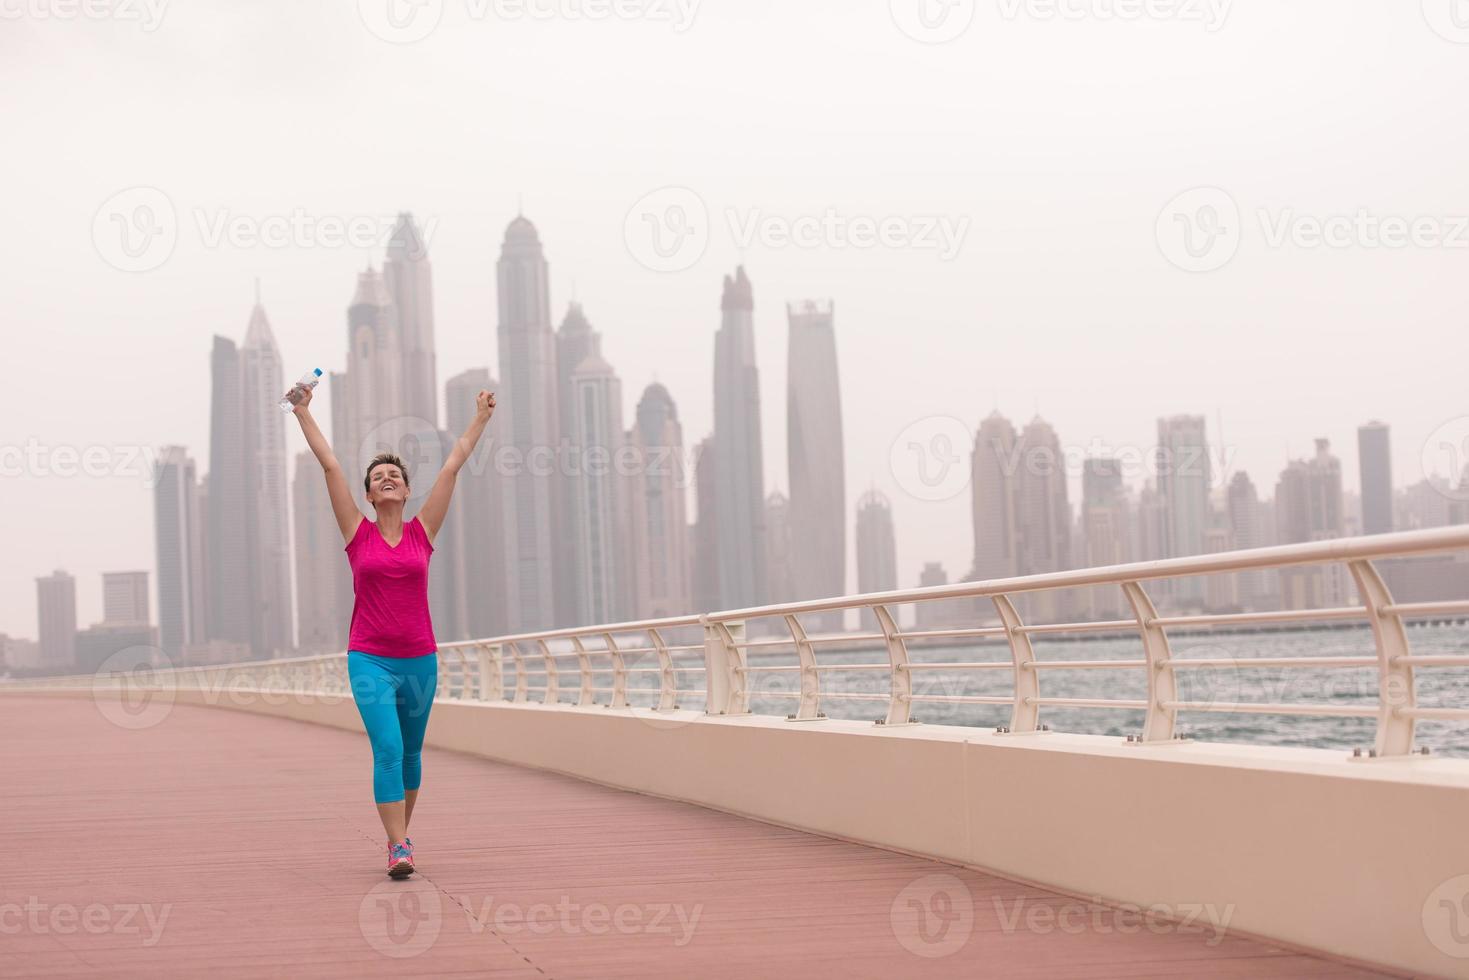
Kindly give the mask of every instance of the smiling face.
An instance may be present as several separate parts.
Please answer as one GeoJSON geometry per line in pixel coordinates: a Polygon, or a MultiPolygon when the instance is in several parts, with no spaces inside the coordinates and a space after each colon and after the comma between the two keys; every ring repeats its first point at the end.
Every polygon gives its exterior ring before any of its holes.
{"type": "Polygon", "coordinates": [[[370,465],[365,478],[365,486],[367,501],[375,508],[386,502],[407,502],[409,494],[409,485],[406,473],[400,460],[395,457],[374,459],[370,465]]]}

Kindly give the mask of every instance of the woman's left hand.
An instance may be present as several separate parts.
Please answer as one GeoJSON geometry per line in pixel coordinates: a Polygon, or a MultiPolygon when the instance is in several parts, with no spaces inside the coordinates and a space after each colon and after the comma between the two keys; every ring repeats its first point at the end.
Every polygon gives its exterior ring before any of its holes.
{"type": "Polygon", "coordinates": [[[485,390],[481,390],[478,394],[476,399],[478,416],[483,419],[487,420],[493,415],[496,405],[496,397],[495,393],[485,390]]]}

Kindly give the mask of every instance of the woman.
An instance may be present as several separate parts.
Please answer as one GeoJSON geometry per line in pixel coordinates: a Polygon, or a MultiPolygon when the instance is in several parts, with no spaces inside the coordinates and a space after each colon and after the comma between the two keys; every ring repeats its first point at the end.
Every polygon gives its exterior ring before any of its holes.
{"type": "Polygon", "coordinates": [[[378,516],[375,524],[361,513],[352,498],[343,470],[309,410],[313,390],[299,385],[289,394],[306,440],[323,467],[330,499],[352,571],[355,597],[348,644],[348,669],[354,698],[370,740],[374,761],[374,799],[388,839],[388,875],[398,879],[414,872],[413,845],[407,833],[421,782],[421,752],[437,681],[437,652],[428,605],[428,566],[436,536],[447,512],[459,470],[471,455],[496,407],[494,392],[479,391],[476,414],[450,453],[417,517],[405,525],[402,514],[409,497],[409,476],[401,458],[386,452],[371,460],[364,479],[366,498],[378,516]]]}

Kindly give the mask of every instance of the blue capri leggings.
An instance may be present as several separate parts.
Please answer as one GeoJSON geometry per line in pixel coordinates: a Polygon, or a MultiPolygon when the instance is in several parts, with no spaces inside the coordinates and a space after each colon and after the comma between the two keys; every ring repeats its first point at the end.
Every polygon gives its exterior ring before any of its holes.
{"type": "Polygon", "coordinates": [[[349,650],[348,669],[353,696],[370,740],[374,762],[374,797],[378,805],[405,800],[405,790],[417,790],[421,783],[421,753],[437,681],[437,653],[405,659],[386,657],[349,650]]]}

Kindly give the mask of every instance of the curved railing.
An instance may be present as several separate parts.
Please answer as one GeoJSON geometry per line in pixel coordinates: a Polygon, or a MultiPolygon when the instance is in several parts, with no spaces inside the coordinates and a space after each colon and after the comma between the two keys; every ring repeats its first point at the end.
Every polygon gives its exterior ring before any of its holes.
{"type": "MultiPolygon", "coordinates": [[[[798,602],[655,620],[514,635],[441,645],[440,699],[555,704],[632,708],[632,695],[652,703],[637,706],[666,713],[698,698],[709,715],[749,715],[753,699],[782,698],[796,702],[790,721],[821,720],[823,699],[885,701],[884,726],[914,725],[914,704],[951,703],[1009,707],[1010,719],[998,731],[1016,735],[1049,729],[1039,721],[1045,707],[1143,711],[1142,732],[1127,739],[1145,744],[1174,741],[1181,712],[1210,712],[1370,718],[1377,722],[1373,757],[1403,756],[1415,751],[1415,726],[1420,720],[1469,721],[1469,707],[1419,705],[1417,670],[1469,667],[1469,655],[1417,655],[1411,651],[1406,623],[1418,617],[1469,617],[1469,599],[1416,603],[1394,602],[1376,561],[1469,550],[1469,526],[1247,550],[944,586],[798,602]],[[1221,614],[1159,615],[1147,585],[1203,576],[1299,567],[1338,567],[1350,576],[1359,603],[1340,607],[1221,614]],[[1274,703],[1187,699],[1180,694],[1180,677],[1190,671],[1224,666],[1247,669],[1371,669],[1377,673],[1377,703],[1274,703]],[[1376,646],[1374,656],[1257,657],[1244,660],[1175,656],[1169,631],[1344,621],[1369,626],[1376,646]],[[1118,588],[1131,614],[1124,619],[1027,624],[1020,613],[1024,597],[1085,587],[1118,588]],[[1145,699],[1056,697],[1043,694],[1042,676],[1057,670],[1142,671],[1146,677],[1145,699]],[[1133,633],[1141,640],[1141,658],[1056,660],[1037,657],[1031,638],[1042,634],[1133,633]],[[895,607],[962,599],[992,604],[995,622],[938,629],[901,628],[895,607]],[[1014,683],[1010,695],[925,693],[915,674],[937,671],[1008,671],[1014,683]],[[914,661],[912,646],[970,639],[1004,640],[1009,661],[914,661]],[[875,627],[858,633],[808,634],[801,617],[856,609],[869,611],[875,627]],[[886,663],[822,663],[817,649],[873,643],[886,652],[886,663]],[[863,672],[886,677],[880,692],[822,691],[821,677],[840,672],[863,672]],[[780,674],[796,676],[795,690],[754,689],[753,678],[780,674]],[[751,663],[751,654],[794,649],[794,664],[751,663]],[[748,628],[755,621],[778,624],[786,635],[767,635],[748,628]],[[703,686],[685,685],[683,678],[703,675],[703,686]]],[[[156,672],[159,683],[220,689],[347,695],[346,654],[331,655],[156,672]]],[[[101,675],[10,682],[6,687],[22,689],[124,683],[101,675]]]]}

